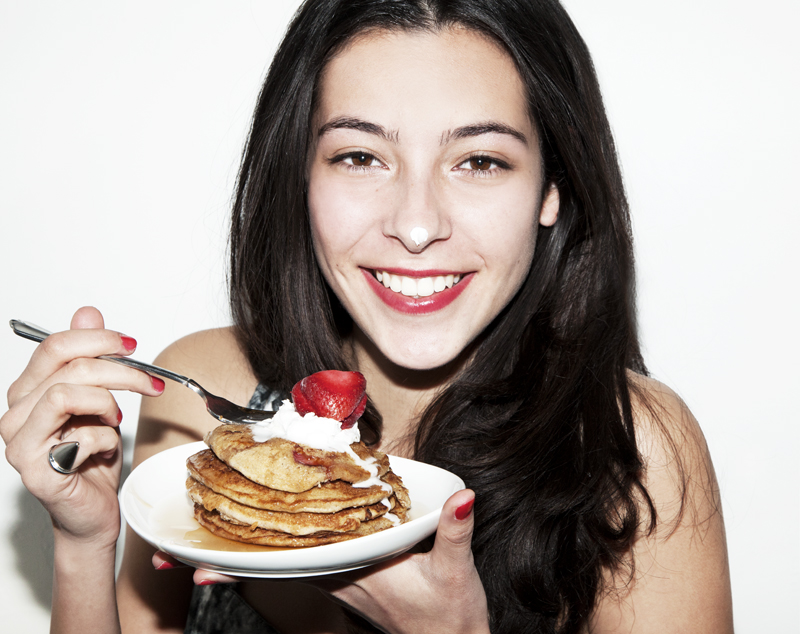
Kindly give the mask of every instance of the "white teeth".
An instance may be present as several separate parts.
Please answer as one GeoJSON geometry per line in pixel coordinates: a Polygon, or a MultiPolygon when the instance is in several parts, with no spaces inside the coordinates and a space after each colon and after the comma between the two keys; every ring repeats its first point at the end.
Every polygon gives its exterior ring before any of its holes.
{"type": "Polygon", "coordinates": [[[405,296],[414,297],[427,297],[446,289],[451,288],[461,280],[461,275],[450,274],[445,276],[440,276],[420,278],[414,278],[392,274],[385,271],[375,271],[376,279],[386,287],[397,293],[401,293],[405,296]]]}
{"type": "Polygon", "coordinates": [[[434,292],[434,282],[433,278],[427,277],[418,280],[417,285],[417,294],[421,297],[426,297],[432,295],[434,292]]]}

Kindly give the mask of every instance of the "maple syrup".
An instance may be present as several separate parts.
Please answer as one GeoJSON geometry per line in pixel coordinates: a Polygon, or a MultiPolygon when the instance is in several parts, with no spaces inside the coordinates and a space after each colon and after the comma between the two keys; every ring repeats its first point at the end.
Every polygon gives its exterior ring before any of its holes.
{"type": "Polygon", "coordinates": [[[199,526],[195,529],[184,533],[183,539],[187,546],[194,548],[230,552],[262,552],[292,550],[290,549],[258,545],[235,541],[220,537],[213,534],[201,526],[199,526]]]}

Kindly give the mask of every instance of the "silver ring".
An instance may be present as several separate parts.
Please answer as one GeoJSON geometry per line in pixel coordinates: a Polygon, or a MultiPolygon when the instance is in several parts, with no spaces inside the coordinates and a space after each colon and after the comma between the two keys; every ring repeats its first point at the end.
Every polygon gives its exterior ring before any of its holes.
{"type": "Polygon", "coordinates": [[[80,467],[73,467],[77,456],[80,445],[75,440],[54,445],[49,450],[48,455],[50,466],[56,471],[62,474],[68,475],[77,471],[80,467]]]}

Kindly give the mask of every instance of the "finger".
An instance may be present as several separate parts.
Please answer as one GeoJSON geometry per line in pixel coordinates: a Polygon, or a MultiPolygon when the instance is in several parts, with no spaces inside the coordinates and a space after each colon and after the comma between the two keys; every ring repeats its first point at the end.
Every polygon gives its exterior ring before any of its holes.
{"type": "Polygon", "coordinates": [[[60,442],[78,442],[78,451],[74,462],[70,467],[78,470],[89,458],[94,458],[95,463],[110,464],[116,457],[121,445],[118,429],[94,424],[87,424],[76,427],[63,436],[60,442]]]}
{"type": "Polygon", "coordinates": [[[74,416],[96,416],[98,422],[110,427],[116,427],[122,419],[118,405],[109,391],[100,387],[57,384],[49,388],[33,408],[26,422],[12,435],[4,433],[7,444],[7,455],[12,465],[25,464],[25,454],[34,456],[49,449],[52,445],[61,441],[61,429],[74,416]]]}
{"type": "Polygon", "coordinates": [[[70,325],[70,329],[104,329],[104,319],[100,311],[94,307],[90,306],[85,306],[78,309],[73,316],[70,325]]]}
{"type": "Polygon", "coordinates": [[[183,567],[187,567],[186,565],[173,557],[162,551],[156,551],[152,557],[152,561],[153,567],[157,570],[166,570],[183,567]]]}
{"type": "Polygon", "coordinates": [[[22,424],[34,406],[52,386],[59,384],[69,384],[101,387],[110,390],[125,390],[148,396],[157,396],[164,392],[164,381],[138,370],[99,359],[78,358],[71,361],[13,404],[12,422],[3,423],[11,429],[3,430],[5,434],[14,433],[13,423],[22,424]]]}
{"type": "Polygon", "coordinates": [[[448,499],[443,507],[437,529],[434,545],[431,551],[430,556],[433,569],[440,569],[446,571],[452,571],[466,565],[471,566],[473,561],[471,545],[474,522],[473,507],[475,500],[475,495],[473,491],[466,489],[454,494],[448,499]]]}
{"type": "Polygon", "coordinates": [[[41,383],[69,362],[81,357],[92,358],[104,355],[128,355],[136,349],[136,341],[117,332],[106,330],[84,329],[54,333],[42,341],[34,351],[26,368],[17,380],[11,386],[8,393],[9,405],[12,406],[19,398],[32,391],[41,383]]]}
{"type": "Polygon", "coordinates": [[[208,585],[230,583],[236,583],[240,581],[239,578],[215,572],[198,569],[196,569],[193,578],[194,584],[199,586],[208,585]]]}
{"type": "Polygon", "coordinates": [[[165,388],[164,381],[157,377],[153,377],[139,370],[97,359],[80,358],[72,361],[44,381],[33,390],[13,403],[11,410],[0,419],[0,435],[8,441],[25,423],[36,404],[52,386],[59,384],[66,384],[96,386],[111,390],[125,390],[153,397],[161,395],[165,388]]]}

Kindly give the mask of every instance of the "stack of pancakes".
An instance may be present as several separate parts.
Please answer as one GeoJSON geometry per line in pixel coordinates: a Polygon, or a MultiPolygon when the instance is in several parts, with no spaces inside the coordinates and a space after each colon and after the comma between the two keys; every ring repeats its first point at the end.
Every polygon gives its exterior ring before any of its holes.
{"type": "Polygon", "coordinates": [[[346,453],[318,450],[279,438],[256,443],[249,425],[221,425],[208,434],[204,442],[211,448],[192,455],[187,461],[189,476],[185,485],[194,504],[194,514],[198,522],[215,535],[237,541],[275,547],[307,547],[347,540],[377,532],[406,521],[410,500],[400,478],[392,472],[386,455],[369,449],[360,441],[350,446],[358,461],[346,453]],[[371,475],[367,468],[378,472],[369,483],[371,475]]]}

